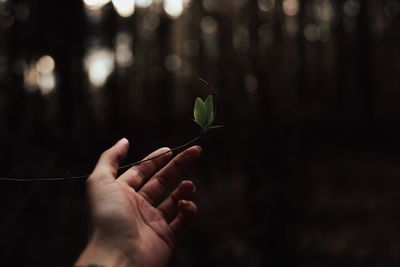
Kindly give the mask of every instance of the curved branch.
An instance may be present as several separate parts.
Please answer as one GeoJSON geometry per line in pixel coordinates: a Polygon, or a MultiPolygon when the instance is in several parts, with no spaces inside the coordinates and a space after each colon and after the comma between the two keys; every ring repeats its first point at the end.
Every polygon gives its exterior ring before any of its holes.
{"type": "MultiPolygon", "coordinates": [[[[76,180],[89,178],[90,174],[86,174],[78,176],[60,177],[38,178],[16,178],[4,177],[0,177],[0,181],[26,182],[47,181],[63,181],[76,180]]],[[[171,152],[173,153],[190,145],[194,143],[203,136],[203,132],[195,138],[179,146],[173,148],[156,156],[146,159],[138,161],[119,167],[119,170],[125,169],[145,162],[153,160],[166,154],[171,152]]]]}

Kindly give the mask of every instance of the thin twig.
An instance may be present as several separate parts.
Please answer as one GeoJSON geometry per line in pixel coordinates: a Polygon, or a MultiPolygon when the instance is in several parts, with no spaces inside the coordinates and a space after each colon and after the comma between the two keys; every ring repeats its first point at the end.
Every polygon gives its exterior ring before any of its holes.
{"type": "Polygon", "coordinates": [[[173,153],[176,151],[186,147],[190,145],[195,142],[202,137],[203,134],[200,134],[200,135],[193,139],[189,141],[184,144],[177,147],[173,148],[158,155],[150,158],[141,160],[133,163],[122,166],[118,169],[123,169],[128,168],[133,166],[138,165],[145,162],[153,160],[164,155],[168,153],[173,153]]]}
{"type": "Polygon", "coordinates": [[[217,115],[217,112],[219,112],[221,108],[221,105],[220,100],[218,94],[215,89],[213,85],[210,83],[206,81],[201,78],[196,78],[208,87],[212,92],[215,96],[216,102],[215,116],[217,115]]]}
{"type": "MultiPolygon", "coordinates": [[[[59,177],[37,178],[16,178],[4,177],[0,177],[0,181],[26,182],[47,181],[65,181],[83,179],[89,178],[90,174],[86,174],[85,175],[75,176],[63,177],[59,177]]],[[[188,146],[192,144],[202,137],[203,134],[200,134],[200,135],[182,145],[173,148],[167,151],[153,157],[134,162],[130,164],[129,164],[119,167],[119,170],[125,169],[136,165],[139,165],[145,162],[153,160],[164,155],[168,153],[173,153],[188,146]]]]}

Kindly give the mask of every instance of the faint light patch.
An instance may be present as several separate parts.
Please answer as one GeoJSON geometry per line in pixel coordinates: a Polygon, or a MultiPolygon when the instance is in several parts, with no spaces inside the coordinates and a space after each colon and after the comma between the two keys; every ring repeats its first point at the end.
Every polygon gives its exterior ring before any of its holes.
{"type": "Polygon", "coordinates": [[[0,6],[0,26],[7,28],[13,25],[15,21],[15,19],[10,9],[5,5],[4,7],[0,6]]]}
{"type": "Polygon", "coordinates": [[[189,39],[184,41],[182,50],[183,50],[184,55],[190,57],[194,57],[198,55],[200,50],[200,45],[198,41],[194,39],[189,39]]]}
{"type": "Polygon", "coordinates": [[[387,26],[388,21],[385,17],[380,10],[382,9],[382,5],[379,3],[375,2],[371,2],[367,7],[367,11],[371,19],[371,32],[378,35],[383,33],[385,30],[387,26]]]}
{"type": "Polygon", "coordinates": [[[251,74],[244,76],[244,82],[247,93],[252,94],[256,92],[258,87],[258,78],[251,74]]]}
{"type": "Polygon", "coordinates": [[[105,5],[109,3],[112,0],[83,0],[84,3],[86,8],[89,9],[95,10],[100,9],[105,5]]]}
{"type": "Polygon", "coordinates": [[[103,14],[101,9],[85,9],[85,13],[90,22],[95,23],[99,23],[102,19],[102,14],[103,14]]]}
{"type": "Polygon", "coordinates": [[[136,0],[135,4],[136,4],[137,7],[142,8],[146,8],[150,6],[153,2],[153,0],[136,0]]]}
{"type": "Polygon", "coordinates": [[[167,56],[164,63],[167,70],[173,72],[179,71],[182,66],[182,62],[181,58],[178,55],[174,54],[170,54],[172,55],[167,56]]]}
{"type": "Polygon", "coordinates": [[[121,33],[118,33],[115,39],[115,59],[117,66],[122,67],[127,67],[131,65],[134,61],[134,59],[132,49],[132,37],[129,33],[123,32],[119,32],[121,33]]]}
{"type": "Polygon", "coordinates": [[[274,40],[274,36],[272,28],[267,24],[263,24],[259,26],[257,30],[257,34],[259,39],[259,46],[262,48],[267,48],[271,46],[273,44],[274,40]]]}
{"type": "Polygon", "coordinates": [[[158,14],[154,12],[149,12],[144,16],[142,24],[143,26],[143,30],[147,31],[148,32],[152,32],[156,30],[159,27],[160,23],[160,19],[158,14]]]}
{"type": "Polygon", "coordinates": [[[30,15],[30,8],[28,4],[24,2],[17,3],[14,10],[16,19],[20,21],[24,21],[28,19],[30,15]]]}
{"type": "Polygon", "coordinates": [[[129,17],[134,13],[135,9],[135,0],[112,0],[112,5],[113,3],[114,8],[118,14],[122,17],[129,17]]]}
{"type": "Polygon", "coordinates": [[[209,11],[213,11],[217,9],[218,9],[218,1],[212,0],[203,0],[202,3],[204,8],[209,11]]]}
{"type": "Polygon", "coordinates": [[[27,91],[31,91],[32,92],[37,90],[37,86],[38,72],[34,63],[32,64],[31,64],[25,69],[24,74],[24,86],[27,91]]]}
{"type": "Polygon", "coordinates": [[[183,10],[183,1],[181,0],[164,0],[164,4],[163,6],[166,13],[172,18],[177,18],[182,14],[183,10]]]}
{"type": "Polygon", "coordinates": [[[293,37],[296,36],[299,30],[299,28],[298,21],[294,18],[290,17],[286,20],[284,25],[286,32],[288,35],[293,37]]]}
{"type": "Polygon", "coordinates": [[[257,2],[259,10],[263,12],[268,12],[274,9],[275,5],[275,0],[258,0],[257,2]]]}
{"type": "Polygon", "coordinates": [[[321,29],[318,25],[312,24],[310,24],[306,26],[304,30],[304,35],[307,40],[307,41],[311,42],[315,42],[319,40],[320,40],[321,36],[321,29]]]}
{"type": "Polygon", "coordinates": [[[283,3],[283,10],[286,15],[290,16],[294,16],[298,14],[300,8],[299,1],[297,0],[284,0],[283,3]]]}
{"type": "Polygon", "coordinates": [[[249,33],[247,28],[242,26],[240,26],[236,28],[233,36],[233,46],[236,50],[241,51],[246,51],[249,49],[250,43],[249,37],[249,33]]]}
{"type": "Polygon", "coordinates": [[[317,16],[321,22],[330,23],[334,18],[334,10],[332,5],[330,1],[324,1],[319,4],[316,4],[315,7],[316,18],[317,16]]]}
{"type": "Polygon", "coordinates": [[[99,47],[95,47],[90,50],[87,54],[84,59],[84,65],[86,72],[87,70],[89,80],[92,85],[96,88],[98,88],[104,85],[107,79],[114,69],[114,56],[112,52],[108,49],[99,47]]]}
{"type": "Polygon", "coordinates": [[[359,14],[360,10],[360,4],[358,1],[352,0],[348,0],[343,6],[343,11],[346,16],[350,18],[354,18],[355,17],[359,14]]]}
{"type": "Polygon", "coordinates": [[[3,4],[5,5],[0,5],[0,16],[6,17],[12,15],[12,13],[10,9],[10,5],[3,4]]]}
{"type": "Polygon", "coordinates": [[[203,46],[205,53],[211,56],[216,56],[218,53],[218,41],[217,34],[216,34],[218,30],[218,22],[213,18],[209,16],[205,16],[207,17],[202,18],[200,25],[202,33],[203,45],[203,46]]]}
{"type": "Polygon", "coordinates": [[[218,29],[218,22],[213,18],[209,16],[205,16],[207,17],[202,18],[200,25],[201,25],[201,29],[204,34],[209,34],[207,35],[215,34],[218,29]]]}

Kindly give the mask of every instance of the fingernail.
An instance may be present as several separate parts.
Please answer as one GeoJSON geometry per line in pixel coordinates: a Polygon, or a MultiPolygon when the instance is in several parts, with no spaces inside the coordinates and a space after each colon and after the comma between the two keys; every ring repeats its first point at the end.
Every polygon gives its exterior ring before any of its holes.
{"type": "Polygon", "coordinates": [[[128,139],[124,138],[120,139],[117,143],[119,145],[125,144],[129,143],[128,139]]]}
{"type": "Polygon", "coordinates": [[[186,208],[190,206],[190,202],[186,200],[181,200],[180,202],[182,206],[186,208]]]}

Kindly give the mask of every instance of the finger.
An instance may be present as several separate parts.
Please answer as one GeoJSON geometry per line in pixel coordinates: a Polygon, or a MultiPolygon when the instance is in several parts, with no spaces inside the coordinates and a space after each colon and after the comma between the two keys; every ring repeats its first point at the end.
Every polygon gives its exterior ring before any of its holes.
{"type": "Polygon", "coordinates": [[[126,156],[129,148],[129,142],[126,138],[122,138],[113,146],[104,152],[101,155],[92,174],[89,178],[92,179],[114,179],[116,178],[119,166],[126,156]]]}
{"type": "Polygon", "coordinates": [[[173,232],[175,235],[176,240],[181,240],[186,230],[192,223],[196,217],[197,213],[197,206],[191,201],[184,200],[180,200],[178,203],[179,213],[177,217],[170,223],[170,227],[173,232]]]}
{"type": "Polygon", "coordinates": [[[175,219],[178,214],[179,211],[178,206],[178,202],[181,200],[192,200],[193,197],[195,193],[195,188],[194,184],[190,181],[186,180],[187,181],[182,181],[176,189],[171,193],[169,197],[164,200],[158,207],[165,219],[167,223],[169,223],[174,219],[175,219]]]}
{"type": "Polygon", "coordinates": [[[126,183],[130,186],[137,190],[138,190],[145,180],[150,177],[160,169],[167,164],[170,159],[172,155],[171,148],[161,148],[153,152],[147,156],[142,160],[143,162],[139,164],[132,167],[122,174],[118,179],[126,183]]]}
{"type": "Polygon", "coordinates": [[[200,156],[201,152],[201,148],[198,146],[194,146],[187,149],[179,154],[168,163],[167,165],[154,175],[152,179],[145,184],[143,186],[138,192],[151,204],[154,205],[159,202],[161,198],[167,189],[178,181],[184,174],[193,163],[197,161],[200,156]]]}

